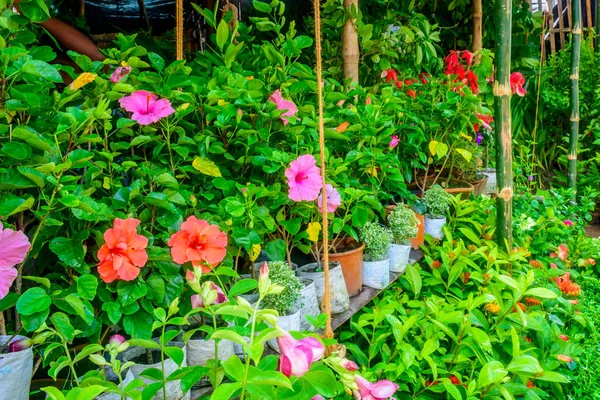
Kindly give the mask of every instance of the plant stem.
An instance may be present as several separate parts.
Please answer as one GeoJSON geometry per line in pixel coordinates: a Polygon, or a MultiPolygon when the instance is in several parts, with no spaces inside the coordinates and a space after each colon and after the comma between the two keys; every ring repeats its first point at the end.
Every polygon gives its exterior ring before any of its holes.
{"type": "MultiPolygon", "coordinates": [[[[249,345],[251,350],[253,347],[255,334],[256,320],[256,316],[257,318],[256,312],[259,308],[260,303],[261,299],[260,296],[253,310],[251,329],[250,343],[249,345]]],[[[246,363],[245,367],[244,376],[242,383],[242,392],[239,400],[244,400],[250,363],[250,353],[248,352],[246,359],[246,363]]]]}
{"type": "Polygon", "coordinates": [[[74,367],[74,364],[70,354],[70,351],[68,347],[64,341],[63,342],[63,348],[65,349],[65,353],[69,361],[69,366],[73,375],[75,382],[78,387],[80,386],[78,377],[74,367]]]}
{"type": "Polygon", "coordinates": [[[163,400],[167,400],[166,387],[165,370],[165,366],[164,349],[165,345],[163,342],[164,335],[165,333],[165,329],[166,325],[163,325],[162,328],[161,339],[160,337],[161,345],[161,367],[162,373],[163,387],[162,385],[163,393],[163,400]]]}

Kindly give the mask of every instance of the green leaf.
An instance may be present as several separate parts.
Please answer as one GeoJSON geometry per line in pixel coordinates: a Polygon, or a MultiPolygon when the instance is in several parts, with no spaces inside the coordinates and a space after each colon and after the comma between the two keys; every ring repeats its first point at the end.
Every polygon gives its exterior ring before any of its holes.
{"type": "Polygon", "coordinates": [[[531,288],[525,292],[525,296],[532,296],[549,299],[554,299],[558,297],[558,295],[554,292],[548,289],[544,288],[531,288]]]}
{"type": "Polygon", "coordinates": [[[24,292],[19,299],[16,304],[17,310],[20,314],[27,315],[31,315],[35,313],[41,312],[49,308],[51,303],[51,299],[42,288],[37,287],[35,288],[31,288],[24,292]]]}
{"type": "Polygon", "coordinates": [[[14,214],[29,210],[34,205],[35,201],[35,197],[22,198],[9,193],[10,194],[3,194],[0,200],[0,216],[8,217],[14,214]]]}
{"type": "Polygon", "coordinates": [[[32,150],[30,146],[24,143],[16,141],[12,141],[4,144],[0,150],[1,152],[10,157],[21,161],[25,160],[31,156],[32,150]]]}
{"type": "Polygon", "coordinates": [[[470,162],[472,157],[472,153],[469,151],[465,149],[460,148],[456,148],[455,151],[461,155],[467,162],[470,162]]]}
{"type": "Polygon", "coordinates": [[[93,300],[95,297],[98,284],[98,279],[94,276],[90,274],[84,274],[78,278],[77,283],[77,290],[79,295],[83,298],[87,300],[93,300]]]}
{"type": "Polygon", "coordinates": [[[84,305],[82,301],[74,294],[69,294],[71,295],[66,296],[65,300],[73,309],[87,324],[91,324],[93,320],[93,314],[87,313],[84,305]]]}
{"type": "Polygon", "coordinates": [[[19,298],[19,294],[15,293],[8,293],[4,298],[0,299],[0,312],[12,307],[15,306],[19,298]]]}
{"type": "Polygon", "coordinates": [[[438,142],[436,148],[436,153],[439,158],[441,158],[445,156],[448,152],[448,148],[449,149],[447,144],[440,142],[438,142]]]}
{"type": "Polygon", "coordinates": [[[44,138],[44,137],[37,132],[32,128],[28,126],[24,125],[18,125],[13,129],[12,134],[13,138],[21,140],[25,142],[31,146],[40,150],[51,152],[53,148],[44,138]]]}
{"type": "Polygon", "coordinates": [[[21,278],[25,279],[38,283],[44,286],[49,289],[51,284],[49,279],[48,278],[44,278],[32,276],[24,276],[21,278]]]}
{"type": "Polygon", "coordinates": [[[418,297],[422,287],[422,280],[419,271],[416,270],[416,268],[409,266],[406,270],[404,276],[407,280],[411,287],[411,288],[415,294],[415,297],[418,297]]]}
{"type": "Polygon", "coordinates": [[[61,76],[56,67],[53,66],[43,61],[39,60],[30,60],[23,65],[21,72],[44,78],[49,81],[55,83],[60,83],[63,81],[61,76]]]}
{"type": "Polygon", "coordinates": [[[119,304],[115,302],[107,302],[102,304],[102,310],[106,312],[110,322],[116,325],[121,319],[122,315],[121,308],[120,304],[119,304]]]}
{"type": "Polygon", "coordinates": [[[61,312],[55,312],[50,318],[50,319],[54,325],[54,327],[64,340],[71,342],[74,338],[75,331],[73,327],[70,322],[69,317],[65,314],[61,312]]]}
{"type": "MultiPolygon", "coordinates": [[[[290,381],[286,376],[281,373],[277,371],[263,371],[255,367],[251,367],[250,370],[248,382],[259,385],[265,385],[270,386],[283,387],[288,389],[292,388],[290,381]]],[[[319,374],[314,377],[318,378],[319,374]]]]}
{"type": "Polygon", "coordinates": [[[66,400],[91,400],[95,399],[99,395],[107,390],[108,388],[104,386],[98,385],[94,385],[83,388],[75,388],[71,390],[67,396],[66,400]]]}
{"type": "Polygon", "coordinates": [[[152,324],[153,320],[150,314],[143,310],[139,310],[139,311],[131,315],[127,315],[123,317],[123,326],[126,332],[133,338],[146,339],[150,339],[152,336],[152,324]]]}
{"type": "Polygon", "coordinates": [[[102,345],[96,344],[89,344],[77,354],[73,361],[75,363],[82,360],[92,354],[95,353],[103,351],[104,347],[102,345]]]}
{"type": "Polygon", "coordinates": [[[527,355],[520,355],[515,357],[512,362],[508,365],[507,369],[511,372],[517,374],[539,374],[543,371],[537,359],[531,356],[527,355]]]}
{"type": "Polygon", "coordinates": [[[352,211],[352,225],[355,227],[361,227],[365,225],[367,223],[368,219],[368,212],[366,208],[362,206],[356,206],[352,211]]]}
{"type": "Polygon", "coordinates": [[[221,329],[216,331],[212,334],[211,339],[224,339],[229,340],[240,345],[245,348],[249,346],[242,336],[235,332],[228,330],[221,329]]]}
{"type": "Polygon", "coordinates": [[[192,163],[193,168],[199,171],[203,174],[214,177],[222,177],[221,173],[219,169],[214,162],[206,158],[202,157],[196,157],[192,163]]]}
{"type": "Polygon", "coordinates": [[[239,382],[232,383],[227,383],[219,385],[215,390],[210,399],[217,400],[227,400],[231,398],[237,391],[241,389],[243,383],[239,382]]]}
{"type": "Polygon", "coordinates": [[[508,371],[504,367],[502,363],[494,360],[486,364],[481,370],[479,374],[478,383],[478,388],[483,388],[495,383],[499,382],[508,375],[508,371]]]}
{"type": "Polygon", "coordinates": [[[552,371],[544,371],[543,374],[538,375],[535,379],[538,380],[550,382],[565,383],[570,383],[569,379],[565,376],[559,373],[552,371]]]}
{"type": "Polygon", "coordinates": [[[163,375],[162,371],[156,368],[148,368],[141,373],[140,376],[144,377],[149,378],[155,381],[163,381],[163,375]]]}
{"type": "Polygon", "coordinates": [[[184,353],[182,349],[178,347],[174,346],[169,346],[164,348],[164,351],[166,355],[170,358],[179,366],[183,363],[184,355],[184,353]]]}
{"type": "Polygon", "coordinates": [[[286,246],[285,242],[281,239],[277,239],[270,242],[265,246],[265,251],[268,257],[272,261],[282,261],[286,259],[286,246]]]}
{"type": "Polygon", "coordinates": [[[163,58],[157,54],[149,51],[148,55],[147,55],[153,67],[159,71],[159,72],[162,71],[165,65],[165,62],[163,58]]]}
{"type": "Polygon", "coordinates": [[[272,12],[272,7],[268,4],[261,1],[255,0],[253,3],[254,8],[258,11],[269,14],[272,12]]]}
{"type": "Polygon", "coordinates": [[[60,260],[64,262],[68,266],[74,268],[78,268],[84,265],[85,250],[82,243],[89,236],[89,232],[84,230],[76,233],[71,239],[64,237],[59,237],[55,238],[51,241],[49,246],[53,253],[57,255],[60,260]]]}
{"type": "Polygon", "coordinates": [[[129,346],[142,347],[148,349],[160,349],[160,345],[154,341],[153,340],[139,339],[131,339],[127,342],[131,345],[129,346]]]}
{"type": "Polygon", "coordinates": [[[146,295],[148,291],[146,283],[139,281],[134,281],[130,282],[124,281],[119,281],[117,285],[117,291],[120,303],[124,306],[126,306],[141,298],[146,295]]]}
{"type": "Polygon", "coordinates": [[[229,34],[230,32],[229,27],[223,18],[221,20],[218,25],[217,29],[216,38],[217,46],[222,52],[224,47],[227,43],[229,38],[229,34]]]}
{"type": "Polygon", "coordinates": [[[45,387],[41,389],[47,394],[47,399],[50,400],[65,400],[65,397],[59,389],[54,387],[45,387]]]}
{"type": "Polygon", "coordinates": [[[303,377],[319,394],[327,398],[334,398],[337,393],[336,389],[337,385],[335,377],[331,372],[327,371],[308,371],[303,377]]]}
{"type": "Polygon", "coordinates": [[[242,279],[234,284],[230,289],[228,295],[232,298],[251,291],[252,290],[256,289],[258,285],[256,279],[242,279]]]}

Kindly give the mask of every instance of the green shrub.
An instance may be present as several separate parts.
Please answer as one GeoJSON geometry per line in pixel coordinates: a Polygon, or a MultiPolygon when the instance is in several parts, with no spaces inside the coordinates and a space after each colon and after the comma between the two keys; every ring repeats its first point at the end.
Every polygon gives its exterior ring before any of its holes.
{"type": "Polygon", "coordinates": [[[395,207],[388,217],[388,224],[393,236],[394,244],[402,244],[411,239],[417,236],[419,221],[414,212],[410,208],[400,205],[395,207]]]}
{"type": "Polygon", "coordinates": [[[435,185],[427,190],[424,195],[423,199],[427,208],[429,215],[434,218],[441,218],[448,212],[450,205],[451,197],[440,185],[435,185]]]}
{"type": "Polygon", "coordinates": [[[284,315],[288,313],[297,300],[303,287],[303,285],[290,266],[285,261],[274,261],[268,262],[269,276],[272,282],[285,288],[280,294],[274,295],[266,295],[262,302],[262,308],[267,309],[274,309],[278,311],[280,315],[284,315]]]}
{"type": "Polygon", "coordinates": [[[360,229],[360,240],[365,243],[364,257],[365,261],[378,261],[388,257],[388,252],[392,242],[393,238],[392,232],[387,228],[375,222],[369,222],[360,229]]]}

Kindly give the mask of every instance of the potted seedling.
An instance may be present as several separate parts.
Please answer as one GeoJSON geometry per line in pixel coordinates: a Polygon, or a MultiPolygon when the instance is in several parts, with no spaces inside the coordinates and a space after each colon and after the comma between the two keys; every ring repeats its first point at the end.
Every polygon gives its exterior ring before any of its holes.
{"type": "Polygon", "coordinates": [[[393,238],[392,232],[387,228],[375,222],[367,222],[360,230],[360,235],[361,241],[365,244],[362,281],[364,285],[377,289],[383,289],[389,285],[390,260],[389,253],[390,248],[393,238]]]}
{"type": "Polygon", "coordinates": [[[434,185],[433,187],[427,190],[423,196],[424,201],[427,209],[427,213],[425,217],[425,233],[428,234],[437,239],[443,239],[443,233],[442,229],[446,222],[446,218],[445,216],[449,209],[451,199],[449,194],[439,185],[434,185]]]}
{"type": "Polygon", "coordinates": [[[393,272],[403,273],[408,263],[411,249],[411,239],[417,237],[419,221],[414,212],[408,207],[400,205],[393,209],[388,218],[388,224],[393,236],[393,242],[389,250],[390,260],[390,271],[393,272]]]}
{"type": "MultiPolygon", "coordinates": [[[[332,314],[336,314],[344,312],[348,310],[350,305],[348,292],[342,268],[339,262],[329,262],[330,301],[332,314]]],[[[313,280],[315,285],[318,302],[320,305],[325,294],[325,280],[323,266],[319,261],[315,263],[310,263],[298,268],[297,273],[300,277],[313,280]]]]}
{"type": "MultiPolygon", "coordinates": [[[[300,331],[300,311],[297,306],[297,301],[304,286],[298,277],[290,267],[287,262],[281,261],[268,262],[269,272],[269,277],[273,284],[283,287],[283,291],[278,294],[273,294],[265,296],[260,305],[262,309],[272,309],[277,311],[280,316],[278,323],[279,327],[287,331],[300,331]]],[[[268,341],[270,347],[279,352],[279,350],[276,339],[268,341]]]]}

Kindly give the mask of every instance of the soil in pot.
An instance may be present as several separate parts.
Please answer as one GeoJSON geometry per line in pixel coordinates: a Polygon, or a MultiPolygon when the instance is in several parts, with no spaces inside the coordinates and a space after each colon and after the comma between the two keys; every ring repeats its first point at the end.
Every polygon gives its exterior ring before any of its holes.
{"type": "MultiPolygon", "coordinates": [[[[329,262],[330,280],[330,290],[331,310],[332,314],[336,314],[344,312],[349,309],[349,298],[344,277],[341,266],[338,262],[329,262]]],[[[320,264],[316,263],[311,263],[298,268],[296,272],[298,276],[313,280],[316,286],[316,290],[319,304],[321,304],[325,291],[324,273],[320,264]]]]}
{"type": "Polygon", "coordinates": [[[359,293],[363,285],[362,278],[362,267],[363,253],[365,245],[357,243],[353,240],[347,240],[335,249],[336,253],[329,253],[329,260],[332,262],[338,262],[341,266],[346,286],[349,296],[354,296],[359,293]]]}

